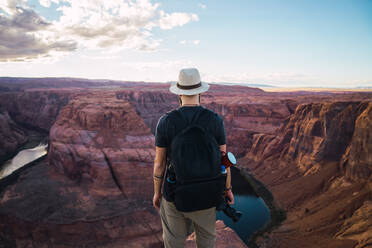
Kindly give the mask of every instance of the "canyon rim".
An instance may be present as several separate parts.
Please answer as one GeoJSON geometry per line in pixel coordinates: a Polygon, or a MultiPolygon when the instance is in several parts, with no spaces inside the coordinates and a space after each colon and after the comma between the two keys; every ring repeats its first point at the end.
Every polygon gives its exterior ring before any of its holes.
{"type": "MultiPolygon", "coordinates": [[[[162,240],[160,219],[152,204],[152,164],[154,156],[154,131],[158,118],[164,113],[177,107],[177,98],[168,92],[168,84],[109,81],[103,82],[91,80],[58,78],[34,79],[0,78],[1,93],[0,102],[0,161],[5,161],[16,154],[21,147],[30,140],[30,131],[45,133],[49,144],[47,157],[20,172],[0,188],[0,243],[5,247],[161,247],[162,240]]],[[[248,176],[252,176],[263,183],[271,192],[277,206],[286,211],[287,219],[255,238],[255,245],[263,247],[367,247],[372,244],[372,102],[372,92],[325,92],[266,92],[260,89],[241,86],[212,85],[210,91],[203,95],[203,104],[223,116],[227,135],[227,148],[237,155],[239,169],[248,176]]],[[[221,247],[245,247],[234,232],[219,223],[217,244],[221,247]]],[[[192,248],[193,242],[190,236],[187,245],[192,248]]]]}

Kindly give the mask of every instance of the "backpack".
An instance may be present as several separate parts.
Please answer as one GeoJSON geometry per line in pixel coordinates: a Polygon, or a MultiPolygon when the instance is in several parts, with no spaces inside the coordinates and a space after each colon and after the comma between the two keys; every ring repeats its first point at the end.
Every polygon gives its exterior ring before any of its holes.
{"type": "Polygon", "coordinates": [[[221,171],[221,154],[219,146],[214,136],[207,129],[209,122],[215,120],[213,112],[203,108],[203,109],[195,114],[193,119],[190,123],[185,119],[181,112],[177,110],[171,112],[176,122],[179,131],[173,139],[170,148],[170,168],[171,174],[173,173],[175,181],[174,196],[174,203],[178,211],[187,212],[206,209],[217,206],[223,201],[223,193],[226,178],[221,171]]]}

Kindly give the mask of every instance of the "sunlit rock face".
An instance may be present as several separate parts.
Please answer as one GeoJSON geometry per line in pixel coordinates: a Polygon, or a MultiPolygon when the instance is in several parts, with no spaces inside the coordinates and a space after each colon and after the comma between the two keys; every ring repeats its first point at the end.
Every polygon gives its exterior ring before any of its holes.
{"type": "Polygon", "coordinates": [[[370,157],[372,150],[370,137],[371,131],[371,102],[330,102],[299,105],[294,113],[283,124],[275,134],[255,134],[252,149],[240,162],[241,165],[250,168],[254,175],[268,186],[281,206],[287,211],[287,219],[280,228],[273,232],[268,237],[258,240],[262,246],[267,245],[271,247],[295,247],[295,245],[305,245],[312,240],[318,240],[317,247],[361,247],[370,239],[372,233],[369,223],[357,216],[365,215],[368,211],[365,206],[372,198],[371,175],[372,161],[370,157]]]}
{"type": "Polygon", "coordinates": [[[339,161],[347,148],[353,135],[355,127],[355,121],[364,109],[367,107],[368,103],[352,102],[335,102],[337,103],[303,105],[299,106],[294,117],[289,122],[289,126],[293,125],[293,135],[289,145],[288,158],[296,161],[302,170],[306,170],[320,162],[327,161],[339,161]]]}
{"type": "Polygon", "coordinates": [[[360,110],[360,111],[364,111],[357,117],[355,124],[355,130],[352,136],[351,141],[347,148],[345,153],[342,158],[341,165],[342,169],[345,171],[347,178],[354,180],[366,180],[371,179],[372,171],[372,102],[369,102],[367,107],[360,110]]]}
{"type": "Polygon", "coordinates": [[[299,105],[295,113],[288,118],[275,135],[259,134],[255,135],[252,148],[246,157],[251,159],[258,163],[268,159],[268,161],[279,158],[290,163],[295,163],[301,172],[306,173],[314,173],[318,170],[321,163],[328,162],[341,162],[343,168],[347,171],[347,175],[351,177],[352,171],[359,171],[359,178],[368,178],[370,175],[372,160],[370,151],[372,150],[370,139],[371,115],[371,103],[365,102],[335,102],[333,103],[319,103],[313,104],[299,105]],[[345,165],[349,163],[350,166],[345,165]]]}
{"type": "Polygon", "coordinates": [[[356,248],[368,247],[372,242],[372,236],[370,233],[372,229],[372,201],[369,200],[364,202],[362,206],[355,211],[352,216],[346,219],[339,232],[334,236],[338,239],[342,240],[347,239],[358,240],[358,244],[356,248]]]}
{"type": "Polygon", "coordinates": [[[139,195],[150,197],[150,191],[136,191],[136,189],[151,188],[151,168],[154,157],[154,137],[145,123],[136,113],[131,104],[124,100],[116,99],[112,93],[92,93],[74,99],[61,111],[57,120],[50,131],[49,163],[59,172],[74,180],[86,182],[104,188],[121,187],[125,194],[131,197],[134,193],[138,199],[139,195]]]}

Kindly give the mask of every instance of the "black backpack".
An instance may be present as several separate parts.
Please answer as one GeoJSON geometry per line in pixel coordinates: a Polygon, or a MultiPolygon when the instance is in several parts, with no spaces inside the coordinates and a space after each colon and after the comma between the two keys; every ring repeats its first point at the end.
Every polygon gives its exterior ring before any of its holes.
{"type": "Polygon", "coordinates": [[[170,174],[173,173],[175,181],[174,196],[174,201],[176,208],[180,211],[187,212],[206,209],[211,207],[218,206],[223,200],[223,193],[226,178],[221,171],[221,154],[219,146],[213,134],[210,133],[207,128],[210,121],[215,121],[214,113],[204,108],[195,114],[192,121],[188,122],[179,110],[171,112],[179,130],[173,139],[170,148],[170,174]]]}

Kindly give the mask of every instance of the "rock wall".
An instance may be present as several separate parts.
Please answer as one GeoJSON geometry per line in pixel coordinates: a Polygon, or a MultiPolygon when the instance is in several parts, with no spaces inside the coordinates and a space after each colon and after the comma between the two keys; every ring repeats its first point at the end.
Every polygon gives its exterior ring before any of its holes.
{"type": "Polygon", "coordinates": [[[321,247],[361,247],[371,238],[372,230],[369,221],[361,220],[359,212],[365,212],[365,204],[372,199],[371,176],[372,159],[370,157],[372,150],[370,138],[371,128],[371,102],[335,102],[331,103],[318,103],[299,105],[294,114],[289,117],[275,134],[258,134],[254,136],[254,141],[251,151],[238,163],[242,166],[248,167],[255,176],[266,184],[273,193],[274,197],[287,212],[287,220],[269,235],[260,239],[259,244],[263,246],[276,247],[285,247],[306,246],[312,240],[317,242],[311,244],[321,247]]]}
{"type": "Polygon", "coordinates": [[[345,173],[347,178],[351,179],[355,181],[362,179],[367,180],[371,178],[372,172],[372,105],[371,101],[366,108],[359,109],[363,111],[357,118],[355,124],[355,130],[352,136],[351,141],[348,146],[342,158],[341,166],[345,173]]]}
{"type": "Polygon", "coordinates": [[[252,148],[246,158],[257,165],[264,161],[273,161],[279,159],[288,163],[295,163],[301,172],[305,173],[314,173],[320,168],[320,164],[326,162],[340,162],[345,170],[350,174],[356,164],[360,171],[364,171],[359,178],[368,178],[370,174],[370,167],[372,160],[369,155],[372,148],[370,145],[370,129],[371,103],[367,102],[335,102],[331,103],[319,103],[299,105],[296,110],[296,112],[287,119],[274,135],[260,134],[255,135],[252,148]],[[347,167],[347,163],[353,164],[347,167]]]}
{"type": "Polygon", "coordinates": [[[48,155],[49,162],[56,170],[74,180],[90,182],[99,187],[117,187],[116,183],[128,196],[134,193],[150,197],[146,192],[131,192],[130,183],[136,182],[136,187],[151,187],[151,183],[144,183],[151,180],[151,168],[154,157],[154,138],[146,124],[137,114],[130,103],[125,100],[119,100],[111,93],[89,93],[71,100],[69,104],[63,108],[56,122],[50,130],[50,143],[48,155]]]}
{"type": "Polygon", "coordinates": [[[10,117],[17,123],[27,127],[40,129],[48,132],[56,119],[60,109],[68,103],[69,99],[73,96],[73,92],[69,92],[37,91],[27,92],[5,93],[1,94],[0,105],[8,112],[10,117]]]}

